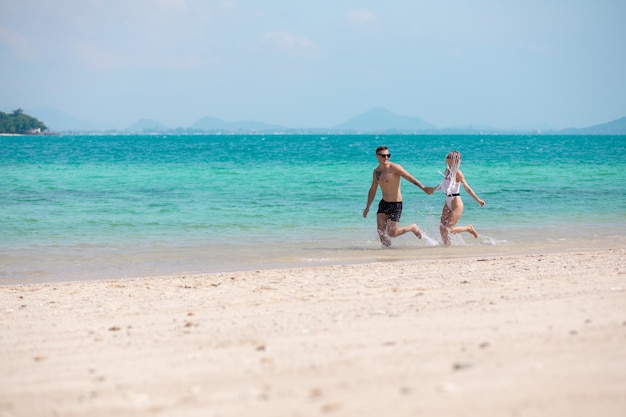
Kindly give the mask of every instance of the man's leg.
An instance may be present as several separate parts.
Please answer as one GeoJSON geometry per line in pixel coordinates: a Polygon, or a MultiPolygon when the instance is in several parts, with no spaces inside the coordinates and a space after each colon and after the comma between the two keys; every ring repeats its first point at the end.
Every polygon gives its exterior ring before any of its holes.
{"type": "Polygon", "coordinates": [[[387,214],[379,213],[377,215],[377,230],[381,243],[386,247],[391,247],[391,242],[387,234],[388,223],[389,223],[387,214]]]}
{"type": "Polygon", "coordinates": [[[387,230],[390,237],[396,237],[404,234],[410,232],[414,233],[417,238],[421,239],[422,235],[420,230],[416,224],[412,224],[408,226],[400,227],[398,226],[398,222],[393,221],[389,221],[388,224],[387,230]]]}

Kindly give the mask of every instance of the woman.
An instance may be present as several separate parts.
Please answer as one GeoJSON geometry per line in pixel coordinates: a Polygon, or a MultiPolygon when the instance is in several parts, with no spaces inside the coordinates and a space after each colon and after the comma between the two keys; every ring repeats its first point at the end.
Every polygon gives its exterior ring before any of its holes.
{"type": "Polygon", "coordinates": [[[478,197],[468,184],[463,174],[459,168],[461,163],[461,154],[457,151],[452,151],[446,157],[447,168],[444,174],[444,179],[437,189],[443,190],[446,194],[445,204],[442,211],[441,218],[440,231],[443,242],[446,246],[450,245],[450,239],[449,234],[455,234],[464,232],[468,232],[476,238],[479,236],[471,224],[466,226],[456,226],[456,225],[464,210],[464,205],[460,195],[460,186],[462,185],[468,194],[472,196],[482,207],[486,203],[478,197]]]}

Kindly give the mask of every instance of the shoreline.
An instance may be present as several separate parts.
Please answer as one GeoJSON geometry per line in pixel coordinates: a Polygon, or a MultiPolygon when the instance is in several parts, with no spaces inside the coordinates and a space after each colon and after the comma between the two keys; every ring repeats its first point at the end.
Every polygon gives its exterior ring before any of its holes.
{"type": "Polygon", "coordinates": [[[25,133],[27,134],[21,133],[0,133],[0,137],[8,137],[37,136],[60,136],[60,132],[44,132],[40,133],[25,133]]]}
{"type": "Polygon", "coordinates": [[[499,256],[520,256],[532,254],[598,250],[626,247],[626,236],[620,233],[612,236],[602,235],[547,239],[542,241],[530,240],[489,244],[474,240],[448,247],[437,244],[430,238],[415,241],[409,237],[397,239],[393,248],[383,248],[376,242],[339,242],[332,240],[301,243],[291,242],[286,250],[284,242],[265,242],[261,245],[212,244],[207,246],[201,243],[178,246],[170,244],[109,246],[105,245],[73,246],[42,246],[31,249],[24,247],[12,249],[7,248],[0,252],[3,262],[0,272],[0,286],[71,281],[147,278],[157,276],[196,275],[227,273],[246,273],[251,271],[339,265],[360,265],[375,262],[433,261],[460,258],[499,256]]]}
{"type": "Polygon", "coordinates": [[[242,416],[306,415],[401,416],[426,415],[453,416],[468,413],[484,416],[519,415],[621,416],[626,408],[626,271],[624,248],[572,248],[546,253],[451,257],[444,260],[382,261],[358,264],[299,267],[234,272],[8,285],[0,286],[0,303],[3,307],[0,370],[0,414],[8,416],[52,415],[91,416],[203,415],[242,416]]]}

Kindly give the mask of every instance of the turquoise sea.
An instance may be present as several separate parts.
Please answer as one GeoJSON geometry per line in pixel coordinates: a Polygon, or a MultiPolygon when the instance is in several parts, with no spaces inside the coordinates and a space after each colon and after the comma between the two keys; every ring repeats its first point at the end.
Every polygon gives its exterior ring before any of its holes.
{"type": "Polygon", "coordinates": [[[219,272],[265,268],[411,259],[433,259],[472,254],[485,257],[566,248],[603,246],[623,248],[626,241],[626,136],[386,135],[178,135],[83,136],[65,135],[57,136],[0,137],[0,284],[15,283],[219,272]],[[420,240],[408,234],[395,239],[392,249],[382,249],[376,233],[375,214],[380,191],[366,220],[362,217],[378,145],[388,145],[394,162],[399,163],[426,185],[438,185],[448,150],[459,150],[463,156],[462,169],[470,185],[487,204],[482,208],[462,190],[466,208],[459,224],[472,223],[481,236],[476,240],[467,234],[454,236],[453,247],[442,247],[437,226],[445,197],[439,191],[430,196],[403,180],[404,210],[400,225],[416,222],[426,235],[420,240]]]}

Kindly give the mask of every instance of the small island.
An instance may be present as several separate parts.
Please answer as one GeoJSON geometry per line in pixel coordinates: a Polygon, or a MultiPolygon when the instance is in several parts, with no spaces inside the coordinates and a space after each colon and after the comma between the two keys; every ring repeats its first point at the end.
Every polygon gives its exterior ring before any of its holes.
{"type": "Polygon", "coordinates": [[[49,132],[48,128],[44,123],[37,119],[24,113],[22,109],[16,109],[11,114],[0,112],[0,135],[56,135],[56,133],[49,132]]]}

